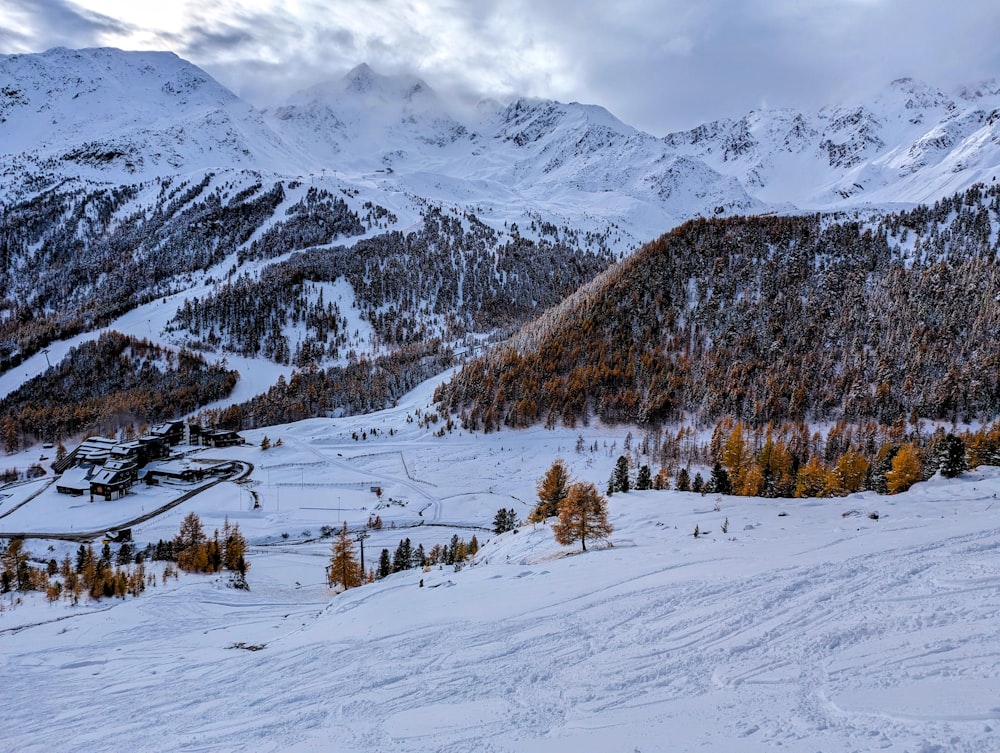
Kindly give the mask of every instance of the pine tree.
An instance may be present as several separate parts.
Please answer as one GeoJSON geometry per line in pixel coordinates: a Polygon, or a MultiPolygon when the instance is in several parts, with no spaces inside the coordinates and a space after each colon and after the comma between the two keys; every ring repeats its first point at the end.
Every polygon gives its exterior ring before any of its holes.
{"type": "Polygon", "coordinates": [[[586,552],[586,540],[605,539],[613,532],[613,527],[607,517],[607,501],[590,482],[576,482],[569,487],[567,496],[560,507],[558,520],[553,526],[553,532],[557,542],[566,545],[577,541],[581,542],[582,550],[586,552]]]}
{"type": "Polygon", "coordinates": [[[239,523],[230,526],[227,516],[223,528],[223,538],[222,565],[228,570],[233,571],[245,576],[249,566],[245,558],[247,547],[247,542],[239,528],[239,523]]]}
{"type": "Polygon", "coordinates": [[[838,459],[835,469],[839,482],[840,488],[846,493],[851,493],[861,490],[868,471],[868,463],[863,456],[853,450],[849,450],[838,459]]]}
{"type": "Polygon", "coordinates": [[[24,538],[11,538],[0,557],[0,582],[2,582],[2,590],[6,592],[15,588],[20,591],[31,590],[31,574],[29,565],[30,553],[24,547],[24,538]]]}
{"type": "Polygon", "coordinates": [[[916,482],[921,480],[922,468],[918,452],[910,443],[901,446],[893,458],[891,470],[885,474],[886,489],[889,494],[896,494],[907,490],[916,482]]]}
{"type": "Polygon", "coordinates": [[[393,572],[391,559],[389,550],[387,548],[383,548],[380,555],[378,567],[376,574],[377,578],[381,579],[386,577],[393,572]]]}
{"type": "Polygon", "coordinates": [[[706,494],[706,484],[700,472],[696,472],[695,476],[691,484],[691,491],[695,493],[702,494],[706,494]]]}
{"type": "Polygon", "coordinates": [[[328,573],[328,585],[332,586],[337,584],[341,585],[344,590],[362,585],[363,575],[354,550],[354,542],[349,534],[346,521],[332,546],[332,555],[329,562],[328,573]]]}
{"type": "Polygon", "coordinates": [[[888,494],[887,477],[892,468],[895,457],[899,450],[898,446],[887,444],[881,447],[874,462],[869,466],[865,481],[865,488],[880,494],[888,494]]]}
{"type": "Polygon", "coordinates": [[[683,492],[691,491],[691,484],[689,472],[687,468],[681,468],[678,473],[675,488],[678,491],[685,491],[683,492]]]}
{"type": "MultiPolygon", "coordinates": [[[[529,518],[529,522],[539,522],[558,514],[559,505],[566,496],[570,478],[568,469],[563,458],[557,458],[536,485],[539,502],[529,518]]],[[[494,533],[500,533],[505,532],[496,530],[496,519],[494,533]]],[[[512,528],[505,528],[505,530],[512,530],[512,528]]]]}
{"type": "Polygon", "coordinates": [[[640,467],[636,481],[636,490],[647,490],[653,488],[653,483],[650,469],[648,465],[645,464],[640,467]]]}
{"type": "Polygon", "coordinates": [[[732,488],[729,476],[725,468],[717,461],[713,467],[708,485],[708,491],[723,494],[732,494],[732,488]]]}
{"type": "Polygon", "coordinates": [[[807,463],[798,470],[795,497],[822,497],[827,484],[827,473],[819,456],[814,455],[809,458],[807,463]]]}
{"type": "Polygon", "coordinates": [[[173,542],[179,568],[190,572],[206,572],[209,568],[209,554],[206,537],[200,519],[196,513],[191,512],[183,519],[178,533],[173,542]]]}
{"type": "Polygon", "coordinates": [[[392,572],[400,572],[410,568],[412,564],[411,562],[412,550],[409,537],[400,541],[398,546],[393,555],[392,568],[392,572]]]}
{"type": "Polygon", "coordinates": [[[123,566],[130,564],[133,557],[131,544],[125,542],[120,547],[116,556],[116,565],[123,566]]]}
{"type": "Polygon", "coordinates": [[[626,493],[630,491],[631,485],[629,473],[628,459],[623,455],[617,459],[614,470],[612,483],[616,492],[620,491],[626,493]]]}
{"type": "MultiPolygon", "coordinates": [[[[493,533],[498,535],[515,529],[517,525],[516,513],[513,508],[505,509],[501,508],[496,514],[493,523],[493,533]]],[[[535,512],[537,513],[544,503],[538,506],[535,512]]]]}
{"type": "Polygon", "coordinates": [[[940,457],[940,473],[946,478],[955,478],[967,469],[965,444],[961,438],[949,433],[943,440],[939,449],[940,457]]]}
{"type": "Polygon", "coordinates": [[[76,553],[75,572],[78,574],[82,573],[93,553],[88,547],[81,543],[76,553]]]}

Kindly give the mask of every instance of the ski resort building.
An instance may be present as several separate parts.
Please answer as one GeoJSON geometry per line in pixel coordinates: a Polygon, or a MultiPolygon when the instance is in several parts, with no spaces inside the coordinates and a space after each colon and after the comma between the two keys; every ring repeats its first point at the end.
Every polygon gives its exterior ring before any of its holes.
{"type": "Polygon", "coordinates": [[[102,496],[107,501],[124,496],[136,481],[138,474],[138,464],[133,458],[114,458],[105,462],[104,467],[95,473],[90,482],[91,502],[95,496],[102,496]]]}
{"type": "Polygon", "coordinates": [[[227,447],[239,445],[244,443],[244,439],[235,430],[217,429],[203,429],[201,435],[201,444],[206,446],[217,447],[227,447]]]}

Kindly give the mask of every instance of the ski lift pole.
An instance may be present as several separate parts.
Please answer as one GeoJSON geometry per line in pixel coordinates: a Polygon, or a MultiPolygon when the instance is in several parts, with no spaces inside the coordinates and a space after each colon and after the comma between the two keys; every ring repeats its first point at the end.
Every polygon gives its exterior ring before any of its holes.
{"type": "Polygon", "coordinates": [[[356,535],[356,539],[360,546],[360,562],[362,574],[363,578],[365,573],[364,560],[364,540],[370,536],[369,532],[365,530],[361,530],[356,535]]]}

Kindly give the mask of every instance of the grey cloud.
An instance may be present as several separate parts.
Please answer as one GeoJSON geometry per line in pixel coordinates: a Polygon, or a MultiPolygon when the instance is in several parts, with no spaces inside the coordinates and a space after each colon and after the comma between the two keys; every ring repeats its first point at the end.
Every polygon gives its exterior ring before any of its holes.
{"type": "MultiPolygon", "coordinates": [[[[334,6],[322,0],[300,0],[293,11],[260,3],[249,13],[245,3],[206,0],[181,34],[169,35],[146,29],[137,31],[154,38],[204,68],[240,94],[257,103],[273,102],[291,91],[340,75],[363,60],[383,73],[413,72],[442,93],[452,92],[461,97],[529,95],[602,104],[628,123],[659,134],[725,116],[737,117],[759,105],[812,107],[868,94],[901,75],[910,75],[946,88],[1000,74],[1000,5],[993,0],[964,0],[942,9],[939,0],[691,0],[545,0],[339,0],[334,6]]],[[[83,46],[136,31],[124,23],[83,9],[84,0],[7,0],[28,18],[39,49],[56,44],[83,46]]],[[[8,31],[11,45],[25,45],[8,31]]]]}
{"type": "Polygon", "coordinates": [[[124,36],[136,30],[134,26],[106,15],[89,10],[70,0],[5,0],[28,21],[33,35],[45,48],[62,45],[74,47],[94,46],[104,43],[104,39],[109,36],[124,36]]]}

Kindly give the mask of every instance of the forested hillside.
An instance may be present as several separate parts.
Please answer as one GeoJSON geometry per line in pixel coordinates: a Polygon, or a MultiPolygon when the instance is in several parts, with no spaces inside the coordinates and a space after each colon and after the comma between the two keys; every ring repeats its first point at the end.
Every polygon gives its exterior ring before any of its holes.
{"type": "MultiPolygon", "coordinates": [[[[508,331],[561,300],[610,264],[612,256],[598,238],[581,239],[571,231],[541,222],[535,229],[538,241],[522,237],[515,225],[506,239],[471,213],[458,218],[433,207],[426,211],[421,226],[408,234],[395,231],[359,240],[353,247],[313,248],[267,267],[259,275],[243,274],[206,295],[185,300],[170,327],[191,346],[263,357],[301,367],[354,354],[381,352],[438,338],[454,342],[473,332],[508,331]],[[376,331],[376,342],[360,342],[352,335],[337,301],[324,300],[316,283],[333,282],[343,277],[351,284],[361,315],[376,331]],[[302,325],[305,334],[300,342],[291,342],[285,333],[290,325],[302,325]]],[[[255,242],[247,253],[255,256],[272,243],[255,242]]],[[[263,240],[270,240],[277,232],[269,230],[263,240]]]]}
{"type": "Polygon", "coordinates": [[[679,420],[691,414],[706,422],[728,416],[755,425],[788,420],[874,420],[888,425],[904,414],[959,422],[1000,414],[1000,351],[995,343],[1000,326],[1000,268],[996,230],[1000,223],[1000,188],[979,186],[930,206],[890,215],[875,224],[822,216],[794,217],[769,216],[691,221],[643,248],[492,352],[473,361],[436,394],[442,409],[462,415],[465,426],[490,430],[505,426],[586,422],[591,418],[648,425],[679,420]]]}
{"type": "Polygon", "coordinates": [[[211,188],[212,174],[196,184],[166,178],[149,185],[130,185],[110,189],[45,191],[32,198],[2,207],[0,217],[0,312],[0,371],[11,367],[49,342],[96,327],[142,303],[190,284],[183,276],[209,268],[237,249],[270,217],[285,196],[280,182],[265,191],[259,181],[241,190],[225,185],[211,188]],[[140,201],[143,192],[152,194],[140,201]]]}
{"type": "Polygon", "coordinates": [[[150,342],[114,332],[108,332],[71,350],[67,357],[41,375],[30,380],[0,401],[0,434],[7,452],[15,451],[24,444],[39,441],[55,442],[80,433],[112,432],[128,426],[132,432],[143,425],[182,415],[231,394],[239,375],[221,364],[208,365],[199,354],[184,350],[175,353],[150,342]]]}

